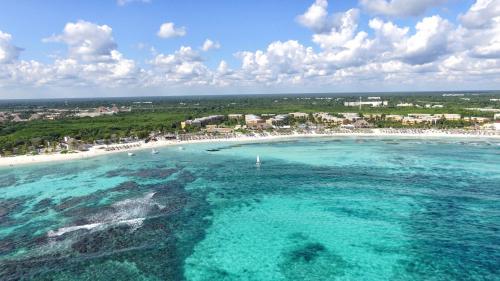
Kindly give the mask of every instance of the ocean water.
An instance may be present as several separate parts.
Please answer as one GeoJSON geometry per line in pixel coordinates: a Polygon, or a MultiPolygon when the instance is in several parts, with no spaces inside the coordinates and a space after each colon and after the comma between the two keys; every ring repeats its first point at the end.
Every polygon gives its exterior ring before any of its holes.
{"type": "Polygon", "coordinates": [[[124,153],[82,160],[0,169],[0,280],[331,280],[500,280],[500,140],[482,140],[389,138],[316,138],[257,143],[196,144],[161,148],[156,156],[145,150],[130,158],[124,153]],[[262,160],[260,167],[254,165],[257,154],[262,160]]]}

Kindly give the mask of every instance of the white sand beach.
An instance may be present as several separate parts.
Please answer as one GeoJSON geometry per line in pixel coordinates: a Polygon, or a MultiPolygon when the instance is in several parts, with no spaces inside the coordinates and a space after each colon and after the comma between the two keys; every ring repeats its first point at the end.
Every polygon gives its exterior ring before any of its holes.
{"type": "Polygon", "coordinates": [[[127,153],[132,151],[157,148],[167,146],[201,143],[242,142],[254,142],[269,141],[296,138],[325,137],[398,137],[423,138],[452,138],[475,139],[493,139],[500,140],[500,132],[490,131],[439,130],[405,129],[369,129],[371,130],[346,132],[313,133],[273,134],[262,134],[253,136],[241,135],[226,137],[221,136],[219,138],[206,136],[206,138],[200,137],[199,139],[179,140],[164,140],[152,141],[146,144],[144,141],[132,143],[93,146],[87,151],[77,151],[64,154],[58,153],[34,155],[24,155],[0,158],[0,167],[13,167],[21,165],[61,161],[83,159],[115,153],[127,153]]]}

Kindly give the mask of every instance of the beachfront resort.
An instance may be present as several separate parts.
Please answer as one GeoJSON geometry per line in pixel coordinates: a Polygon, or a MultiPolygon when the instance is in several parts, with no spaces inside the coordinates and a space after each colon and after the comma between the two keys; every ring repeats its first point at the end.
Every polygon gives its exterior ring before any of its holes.
{"type": "Polygon", "coordinates": [[[188,98],[141,100],[114,99],[107,103],[79,101],[54,101],[34,107],[21,104],[10,104],[0,111],[0,125],[4,134],[0,139],[0,156],[67,154],[90,151],[98,148],[107,151],[119,151],[141,147],[146,144],[150,146],[165,141],[173,142],[191,140],[232,139],[268,136],[353,134],[377,134],[400,133],[417,135],[432,132],[460,135],[497,136],[500,132],[500,112],[497,96],[489,94],[445,94],[429,96],[373,96],[353,97],[309,96],[272,96],[258,99],[245,97],[212,98],[208,99],[188,98]],[[302,109],[298,112],[286,109],[302,109]]]}
{"type": "MultiPolygon", "coordinates": [[[[104,153],[126,151],[149,148],[165,145],[185,143],[196,141],[245,140],[264,140],[287,137],[334,136],[388,136],[392,135],[422,137],[444,137],[448,136],[463,137],[491,137],[500,138],[500,114],[495,114],[494,121],[484,117],[462,117],[458,114],[410,114],[406,116],[396,115],[372,114],[364,116],[353,112],[344,112],[333,115],[325,112],[310,113],[298,112],[292,112],[288,114],[243,114],[213,115],[187,120],[180,122],[180,130],[176,133],[151,132],[146,138],[130,137],[121,138],[112,142],[108,140],[97,140],[92,143],[87,143],[70,136],[65,136],[61,142],[47,143],[47,146],[31,147],[31,155],[66,155],[68,159],[73,159],[72,154],[79,153],[83,156],[98,155],[104,153]],[[446,122],[461,122],[469,125],[461,128],[438,128],[437,124],[446,124],[446,122]],[[397,127],[375,127],[375,123],[382,120],[398,125],[397,127]]],[[[37,161],[32,157],[28,160],[13,159],[9,162],[9,157],[4,157],[0,164],[15,164],[37,161]]],[[[38,158],[45,162],[51,158],[38,158]]]]}

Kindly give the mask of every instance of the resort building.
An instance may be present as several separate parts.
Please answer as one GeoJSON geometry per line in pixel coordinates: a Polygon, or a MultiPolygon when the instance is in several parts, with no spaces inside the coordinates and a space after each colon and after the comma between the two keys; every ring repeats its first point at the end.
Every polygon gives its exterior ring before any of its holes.
{"type": "Polygon", "coordinates": [[[325,123],[338,125],[342,123],[344,119],[330,115],[329,113],[320,112],[318,113],[314,113],[313,115],[316,120],[320,121],[325,123]]]}
{"type": "Polygon", "coordinates": [[[385,118],[386,120],[397,121],[402,121],[404,117],[401,115],[386,115],[385,118]]]}
{"type": "Polygon", "coordinates": [[[12,122],[24,122],[29,120],[23,119],[17,114],[16,114],[12,120],[12,122]]]}
{"type": "Polygon", "coordinates": [[[443,114],[441,115],[444,119],[452,121],[456,121],[461,119],[461,115],[459,114],[443,114]]]}
{"type": "Polygon", "coordinates": [[[36,120],[38,120],[42,118],[42,116],[40,114],[36,113],[35,113],[31,115],[29,119],[29,121],[36,120]]]}
{"type": "Polygon", "coordinates": [[[442,108],[445,106],[438,104],[434,105],[428,104],[427,105],[426,103],[425,108],[442,108]]]}
{"type": "Polygon", "coordinates": [[[355,121],[359,119],[362,119],[359,115],[358,113],[338,113],[341,115],[346,119],[350,120],[351,121],[355,121]]]}
{"type": "Polygon", "coordinates": [[[375,107],[388,106],[388,101],[354,101],[352,102],[344,102],[344,106],[348,107],[352,107],[359,106],[368,105],[372,107],[375,107]]]}
{"type": "Polygon", "coordinates": [[[484,123],[490,121],[490,119],[485,117],[468,117],[464,118],[465,120],[476,123],[484,123]]]}
{"type": "Polygon", "coordinates": [[[259,116],[252,114],[248,114],[246,115],[245,116],[245,121],[246,125],[250,126],[255,125],[262,123],[265,123],[263,119],[259,116]]]}
{"type": "Polygon", "coordinates": [[[378,119],[382,118],[382,114],[377,113],[374,113],[370,114],[364,115],[365,118],[372,119],[378,119]]]}
{"type": "Polygon", "coordinates": [[[500,113],[496,113],[495,115],[494,113],[494,120],[500,120],[500,113]]]}
{"type": "Polygon", "coordinates": [[[465,108],[466,110],[473,111],[490,112],[500,112],[500,109],[492,108],[465,108]]]}
{"type": "Polygon", "coordinates": [[[308,118],[309,116],[309,114],[308,113],[298,112],[292,112],[294,113],[290,113],[288,114],[294,118],[308,118]]]}
{"type": "Polygon", "coordinates": [[[267,119],[266,122],[269,125],[276,126],[280,126],[285,125],[285,124],[288,119],[288,115],[283,115],[283,114],[281,115],[276,115],[275,117],[267,119]]]}
{"type": "Polygon", "coordinates": [[[228,134],[233,132],[234,130],[231,128],[223,127],[219,127],[216,125],[207,125],[206,128],[206,132],[213,133],[228,134]]]}
{"type": "Polygon", "coordinates": [[[401,104],[397,104],[396,107],[412,107],[415,105],[412,103],[399,103],[401,104]]]}
{"type": "Polygon", "coordinates": [[[210,116],[198,118],[191,120],[187,120],[183,122],[181,122],[181,128],[185,128],[187,126],[201,127],[210,124],[215,124],[220,122],[224,120],[226,116],[222,115],[212,115],[210,116]]]}
{"type": "Polygon", "coordinates": [[[403,117],[402,122],[405,125],[413,125],[417,123],[421,123],[422,122],[418,119],[414,117],[406,116],[408,117],[403,117]]]}
{"type": "Polygon", "coordinates": [[[408,114],[409,117],[412,117],[420,119],[427,118],[431,117],[433,115],[429,114],[413,113],[408,114]]]}
{"type": "Polygon", "coordinates": [[[228,114],[228,119],[231,120],[243,120],[244,116],[243,114],[228,114]]]}
{"type": "Polygon", "coordinates": [[[112,115],[117,113],[120,111],[114,104],[112,108],[108,108],[103,106],[100,106],[93,110],[87,110],[81,111],[75,114],[76,117],[91,117],[91,118],[100,116],[105,115],[112,115]]]}

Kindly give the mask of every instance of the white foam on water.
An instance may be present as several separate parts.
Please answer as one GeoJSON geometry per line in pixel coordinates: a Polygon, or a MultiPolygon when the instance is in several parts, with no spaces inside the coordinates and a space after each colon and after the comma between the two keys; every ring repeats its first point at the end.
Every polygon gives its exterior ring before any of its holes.
{"type": "Polygon", "coordinates": [[[48,237],[55,237],[60,236],[66,233],[83,229],[86,230],[92,230],[96,228],[103,228],[115,225],[124,224],[131,226],[131,231],[134,231],[141,227],[144,220],[151,208],[156,205],[162,207],[151,199],[155,193],[154,192],[146,194],[143,198],[127,199],[117,202],[112,205],[113,210],[99,213],[89,218],[92,223],[81,225],[62,227],[54,231],[52,230],[47,232],[48,237]]]}
{"type": "Polygon", "coordinates": [[[108,227],[113,225],[126,224],[132,227],[132,231],[133,231],[139,228],[142,224],[145,219],[146,218],[136,218],[132,219],[126,220],[111,222],[113,223],[95,223],[75,226],[71,226],[59,228],[58,230],[54,231],[51,230],[47,233],[48,237],[54,237],[63,235],[63,234],[83,229],[88,230],[92,230],[99,227],[108,227]]]}
{"type": "Polygon", "coordinates": [[[58,230],[54,231],[52,230],[48,231],[47,235],[50,237],[53,237],[60,236],[66,233],[71,232],[82,229],[90,230],[100,226],[104,224],[102,223],[94,223],[90,224],[76,226],[72,226],[59,228],[58,230]]]}

